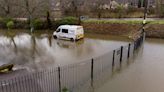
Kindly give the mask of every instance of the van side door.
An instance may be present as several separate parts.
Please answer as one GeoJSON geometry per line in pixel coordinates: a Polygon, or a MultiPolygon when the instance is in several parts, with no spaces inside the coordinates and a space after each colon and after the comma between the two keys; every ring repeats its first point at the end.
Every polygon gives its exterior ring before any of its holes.
{"type": "Polygon", "coordinates": [[[68,38],[68,29],[61,29],[61,35],[59,35],[63,38],[68,38]]]}

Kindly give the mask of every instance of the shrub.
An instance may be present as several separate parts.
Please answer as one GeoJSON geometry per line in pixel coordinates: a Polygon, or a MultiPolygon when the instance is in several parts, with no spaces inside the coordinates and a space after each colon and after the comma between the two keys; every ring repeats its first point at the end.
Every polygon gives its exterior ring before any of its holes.
{"type": "Polygon", "coordinates": [[[11,21],[15,21],[11,18],[7,17],[8,18],[3,18],[3,22],[6,24],[11,21]]]}
{"type": "Polygon", "coordinates": [[[129,6],[127,10],[127,13],[132,13],[141,11],[137,8],[132,6],[129,6]]]}
{"type": "Polygon", "coordinates": [[[118,18],[122,18],[125,14],[125,9],[123,5],[118,5],[120,6],[117,6],[116,10],[118,14],[118,18]]]}
{"type": "MultiPolygon", "coordinates": [[[[9,25],[11,24],[9,22],[12,21],[14,23],[14,20],[12,18],[0,18],[0,26],[1,28],[8,28],[7,24],[8,25],[8,23],[9,23],[9,25]]],[[[12,24],[12,23],[11,23],[12,24]]]]}
{"type": "Polygon", "coordinates": [[[15,25],[13,26],[17,29],[29,29],[29,23],[28,25],[27,21],[25,21],[15,20],[14,23],[15,25]]]}
{"type": "Polygon", "coordinates": [[[57,24],[60,25],[73,25],[78,24],[78,19],[74,17],[66,17],[62,19],[57,21],[57,24]]]}
{"type": "Polygon", "coordinates": [[[43,22],[39,19],[34,19],[32,22],[32,24],[35,30],[36,29],[41,29],[43,25],[43,22]]]}
{"type": "Polygon", "coordinates": [[[8,21],[6,24],[6,25],[8,29],[12,29],[14,26],[14,22],[12,21],[8,21]]]}
{"type": "Polygon", "coordinates": [[[69,91],[65,86],[62,90],[62,92],[69,92],[69,91]]]}

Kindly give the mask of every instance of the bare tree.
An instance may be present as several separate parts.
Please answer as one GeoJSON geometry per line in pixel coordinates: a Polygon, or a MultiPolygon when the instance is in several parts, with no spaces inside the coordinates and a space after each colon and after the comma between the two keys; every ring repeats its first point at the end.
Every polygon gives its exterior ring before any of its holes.
{"type": "Polygon", "coordinates": [[[105,2],[104,1],[106,0],[95,0],[95,3],[94,1],[92,7],[91,5],[91,10],[94,12],[96,12],[98,18],[101,18],[102,14],[102,12],[103,8],[102,8],[105,2]]]}
{"type": "Polygon", "coordinates": [[[26,18],[28,19],[31,29],[33,29],[33,25],[32,21],[36,18],[42,18],[46,16],[50,9],[49,4],[50,4],[49,0],[17,0],[20,2],[15,3],[15,6],[17,6],[23,11],[22,14],[25,15],[26,18]]]}
{"type": "Polygon", "coordinates": [[[1,15],[9,17],[11,12],[12,3],[11,0],[0,0],[0,7],[1,15]]]}
{"type": "Polygon", "coordinates": [[[159,15],[157,16],[161,16],[160,17],[164,15],[164,4],[163,0],[156,0],[156,13],[159,15]]]}
{"type": "Polygon", "coordinates": [[[67,2],[67,5],[66,2],[65,2],[61,4],[66,6],[62,6],[62,8],[65,10],[63,10],[65,13],[66,16],[68,12],[69,13],[78,18],[79,20],[79,24],[80,22],[80,18],[82,10],[82,6],[84,5],[84,1],[86,0],[69,0],[71,1],[67,2]]]}

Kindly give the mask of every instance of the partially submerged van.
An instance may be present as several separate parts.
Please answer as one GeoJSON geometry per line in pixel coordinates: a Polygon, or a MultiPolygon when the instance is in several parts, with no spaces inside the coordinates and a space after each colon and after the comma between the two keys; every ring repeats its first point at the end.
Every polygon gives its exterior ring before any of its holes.
{"type": "Polygon", "coordinates": [[[53,34],[54,38],[63,39],[69,39],[73,41],[80,39],[84,37],[84,30],[82,26],[72,25],[62,25],[60,26],[59,26],[55,32],[53,34]]]}

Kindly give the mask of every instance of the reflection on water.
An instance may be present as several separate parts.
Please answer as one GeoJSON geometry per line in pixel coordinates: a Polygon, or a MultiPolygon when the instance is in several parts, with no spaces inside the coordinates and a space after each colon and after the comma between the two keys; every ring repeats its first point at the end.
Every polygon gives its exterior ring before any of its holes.
{"type": "Polygon", "coordinates": [[[4,64],[8,64],[10,63],[15,64],[17,69],[20,68],[25,68],[29,70],[33,70],[51,67],[54,66],[69,64],[84,61],[82,60],[90,59],[93,57],[98,56],[102,54],[112,50],[119,47],[127,43],[127,41],[115,41],[108,39],[110,40],[103,40],[90,38],[86,38],[77,42],[66,41],[62,40],[57,40],[46,34],[42,34],[39,36],[32,35],[25,33],[9,37],[4,35],[0,36],[0,65],[4,64]]]}

